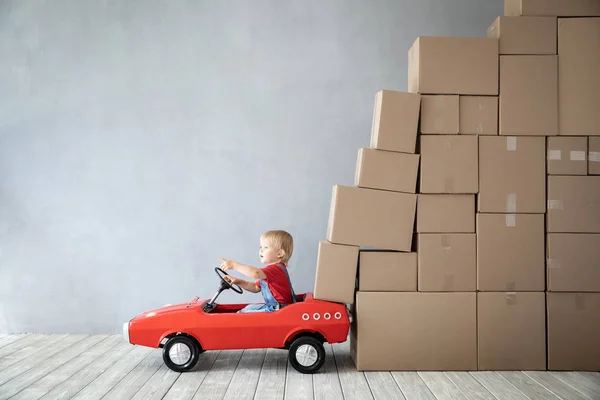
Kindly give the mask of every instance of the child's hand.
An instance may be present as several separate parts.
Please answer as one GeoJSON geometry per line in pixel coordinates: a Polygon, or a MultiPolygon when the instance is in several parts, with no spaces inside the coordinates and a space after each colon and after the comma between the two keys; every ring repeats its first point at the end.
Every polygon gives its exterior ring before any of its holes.
{"type": "Polygon", "coordinates": [[[221,269],[224,271],[235,269],[237,262],[235,261],[219,258],[218,259],[223,263],[220,265],[220,269],[221,269]]]}
{"type": "Polygon", "coordinates": [[[230,284],[238,284],[238,286],[241,282],[241,279],[227,275],[223,278],[230,284]]]}

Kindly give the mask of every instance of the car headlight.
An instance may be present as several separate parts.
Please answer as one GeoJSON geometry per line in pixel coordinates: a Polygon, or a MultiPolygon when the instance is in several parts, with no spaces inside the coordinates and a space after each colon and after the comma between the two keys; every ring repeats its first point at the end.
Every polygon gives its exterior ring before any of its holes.
{"type": "Polygon", "coordinates": [[[123,324],[123,335],[126,342],[130,343],[129,332],[129,322],[127,322],[123,324]]]}

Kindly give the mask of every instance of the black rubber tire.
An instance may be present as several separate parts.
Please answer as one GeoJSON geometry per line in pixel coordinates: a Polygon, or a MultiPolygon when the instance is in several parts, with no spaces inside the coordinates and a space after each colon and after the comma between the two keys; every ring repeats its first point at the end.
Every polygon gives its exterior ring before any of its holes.
{"type": "Polygon", "coordinates": [[[167,366],[167,367],[176,372],[185,372],[191,370],[195,366],[198,361],[200,351],[198,350],[200,346],[197,341],[187,336],[179,335],[169,339],[163,348],[163,360],[167,366]],[[180,365],[173,362],[169,356],[169,352],[172,346],[179,343],[180,343],[186,346],[190,349],[190,359],[184,364],[180,365]]]}
{"type": "Polygon", "coordinates": [[[314,337],[306,336],[302,336],[293,341],[289,348],[288,359],[293,368],[299,372],[305,374],[312,374],[318,371],[323,365],[325,361],[326,355],[324,347],[322,343],[314,337]],[[297,357],[297,351],[301,345],[309,345],[315,349],[317,353],[317,359],[314,364],[308,366],[304,366],[299,363],[297,357]]]}

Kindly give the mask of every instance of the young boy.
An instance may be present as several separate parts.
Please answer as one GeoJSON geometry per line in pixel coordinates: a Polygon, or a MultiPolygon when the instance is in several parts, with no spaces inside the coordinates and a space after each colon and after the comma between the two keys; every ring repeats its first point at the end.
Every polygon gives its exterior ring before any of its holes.
{"type": "Polygon", "coordinates": [[[250,304],[239,311],[243,313],[252,312],[273,312],[286,305],[296,301],[287,269],[287,264],[293,252],[293,238],[288,232],[281,230],[266,231],[260,238],[259,256],[263,264],[268,264],[263,268],[257,268],[234,261],[218,258],[222,263],[220,267],[223,271],[234,270],[255,280],[252,282],[230,276],[224,276],[230,284],[236,284],[247,291],[263,294],[264,304],[250,304]]]}

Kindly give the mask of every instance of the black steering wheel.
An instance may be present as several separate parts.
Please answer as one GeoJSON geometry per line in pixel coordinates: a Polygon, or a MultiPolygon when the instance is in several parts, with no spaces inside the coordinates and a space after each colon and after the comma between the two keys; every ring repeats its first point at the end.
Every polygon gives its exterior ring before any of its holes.
{"type": "Polygon", "coordinates": [[[227,273],[220,268],[216,266],[215,270],[218,276],[220,277],[222,287],[224,284],[224,288],[234,290],[237,294],[242,294],[243,292],[240,286],[236,284],[231,284],[224,279],[224,276],[229,276],[227,273]]]}

